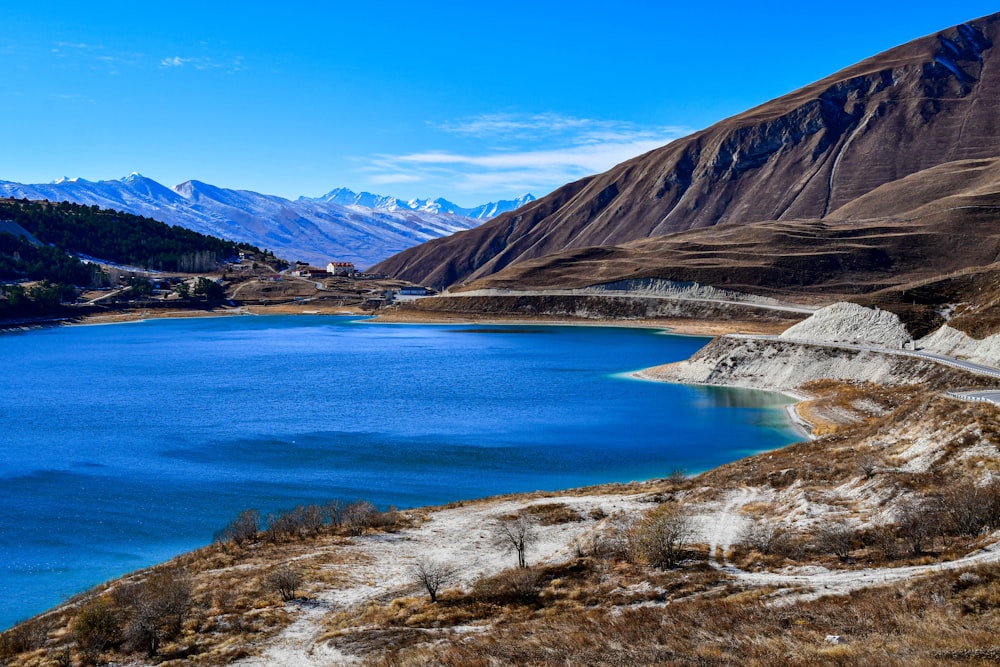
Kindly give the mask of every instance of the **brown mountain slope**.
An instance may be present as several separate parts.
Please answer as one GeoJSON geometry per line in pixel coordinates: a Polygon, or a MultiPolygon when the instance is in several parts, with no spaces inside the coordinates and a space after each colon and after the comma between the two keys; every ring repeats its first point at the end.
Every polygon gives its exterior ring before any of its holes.
{"type": "Polygon", "coordinates": [[[477,228],[407,250],[376,266],[376,270],[427,285],[443,287],[488,276],[510,265],[568,249],[612,245],[714,225],[824,218],[882,185],[946,162],[1000,156],[1000,63],[992,46],[1000,34],[1000,13],[965,24],[887,51],[816,83],[620,165],[603,174],[572,183],[531,204],[477,228]]]}

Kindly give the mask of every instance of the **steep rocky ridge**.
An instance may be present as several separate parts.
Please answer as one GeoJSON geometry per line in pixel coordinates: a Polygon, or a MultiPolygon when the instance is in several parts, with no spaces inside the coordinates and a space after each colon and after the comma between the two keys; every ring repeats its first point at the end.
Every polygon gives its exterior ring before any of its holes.
{"type": "MultiPolygon", "coordinates": [[[[417,246],[377,265],[379,271],[440,288],[485,277],[509,266],[569,249],[547,269],[550,280],[559,278],[558,270],[582,260],[596,264],[634,252],[603,248],[705,227],[769,223],[778,225],[774,233],[797,234],[799,220],[842,222],[873,217],[867,208],[844,208],[885,184],[947,163],[1000,156],[1000,118],[994,112],[1000,97],[1000,72],[994,63],[993,43],[1000,34],[1000,15],[993,15],[887,51],[816,83],[620,165],[603,174],[572,183],[535,202],[473,230],[417,246]]],[[[649,265],[641,251],[656,255],[656,249],[640,248],[631,260],[640,275],[718,284],[682,266],[666,275],[655,270],[666,262],[649,265]]],[[[877,268],[880,254],[862,249],[846,257],[877,268]]],[[[755,282],[776,285],[781,276],[764,276],[755,282]]],[[[607,270],[620,280],[623,271],[607,270]]]]}

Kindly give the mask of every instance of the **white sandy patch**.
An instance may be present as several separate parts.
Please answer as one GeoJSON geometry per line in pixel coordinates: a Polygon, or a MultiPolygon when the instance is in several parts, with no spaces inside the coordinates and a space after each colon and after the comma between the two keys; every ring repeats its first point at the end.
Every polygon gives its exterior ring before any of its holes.
{"type": "Polygon", "coordinates": [[[538,537],[527,551],[528,563],[559,563],[575,557],[577,543],[598,524],[589,513],[599,507],[607,516],[620,511],[633,515],[651,506],[644,496],[595,495],[589,496],[545,498],[531,501],[498,501],[436,511],[419,527],[394,533],[364,536],[341,548],[355,551],[364,557],[347,564],[329,566],[343,576],[347,583],[335,589],[312,591],[310,604],[290,603],[289,608],[296,610],[296,620],[265,647],[260,656],[234,663],[243,667],[306,667],[356,664],[361,659],[318,641],[323,632],[322,619],[329,613],[343,610],[383,596],[421,595],[425,592],[414,584],[410,569],[418,559],[429,558],[453,565],[459,574],[455,586],[468,587],[483,575],[491,575],[516,565],[516,555],[499,550],[492,542],[491,521],[500,516],[516,513],[527,505],[562,503],[575,509],[585,518],[581,521],[551,526],[538,526],[538,537]]]}
{"type": "MultiPolygon", "coordinates": [[[[243,667],[323,667],[358,664],[361,658],[322,641],[325,616],[373,601],[426,593],[414,584],[409,569],[417,559],[428,557],[454,565],[460,574],[456,585],[467,588],[477,579],[517,565],[514,553],[504,553],[493,544],[489,523],[498,516],[512,514],[531,504],[561,503],[576,509],[584,520],[538,528],[538,538],[527,554],[528,564],[564,562],[575,558],[577,546],[601,524],[589,514],[598,507],[609,517],[619,511],[636,518],[653,506],[648,495],[593,495],[485,502],[435,511],[420,526],[395,533],[372,535],[354,539],[354,543],[337,548],[355,552],[346,564],[330,564],[345,580],[339,587],[312,588],[309,600],[289,603],[288,608],[297,617],[283,632],[260,647],[260,655],[234,663],[243,667]]],[[[994,544],[956,561],[922,566],[852,570],[830,570],[817,566],[789,568],[779,572],[745,572],[727,562],[720,566],[728,576],[748,586],[776,587],[770,603],[778,604],[830,594],[842,595],[864,587],[897,582],[938,571],[954,570],[977,564],[1000,561],[1000,547],[994,544]]],[[[780,517],[787,526],[795,528],[813,527],[828,516],[844,517],[846,510],[820,501],[816,494],[793,486],[780,491],[765,487],[743,487],[729,491],[721,501],[690,505],[696,534],[693,541],[710,544],[713,564],[717,547],[724,553],[735,543],[748,520],[747,505],[770,502],[775,507],[767,514],[780,517]]],[[[856,479],[825,495],[878,504],[881,494],[869,483],[856,479]]],[[[459,635],[483,631],[487,627],[475,625],[441,631],[459,635]]]]}

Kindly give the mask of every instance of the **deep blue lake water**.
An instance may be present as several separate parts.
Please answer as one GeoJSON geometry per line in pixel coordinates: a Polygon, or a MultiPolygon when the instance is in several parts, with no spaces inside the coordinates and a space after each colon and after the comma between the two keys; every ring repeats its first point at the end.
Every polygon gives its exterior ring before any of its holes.
{"type": "Polygon", "coordinates": [[[0,335],[2,398],[0,409],[0,630],[102,581],[202,545],[243,508],[255,507],[264,514],[303,503],[366,498],[383,507],[435,504],[502,493],[654,478],[680,468],[692,473],[797,440],[781,410],[788,400],[777,394],[650,383],[624,377],[625,372],[688,357],[708,339],[664,335],[650,330],[591,327],[422,326],[377,324],[344,317],[290,316],[155,320],[129,324],[59,328],[0,335]]]}

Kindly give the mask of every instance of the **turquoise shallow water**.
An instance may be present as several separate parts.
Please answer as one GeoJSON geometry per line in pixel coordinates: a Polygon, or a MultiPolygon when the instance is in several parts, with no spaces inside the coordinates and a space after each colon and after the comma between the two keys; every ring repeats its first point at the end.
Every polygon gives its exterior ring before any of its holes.
{"type": "Polygon", "coordinates": [[[785,397],[761,392],[678,386],[628,379],[626,372],[691,356],[707,339],[663,335],[649,330],[590,327],[521,327],[386,325],[339,317],[291,316],[162,320],[118,325],[59,328],[0,336],[3,399],[0,404],[0,607],[0,629],[102,581],[201,545],[240,510],[253,506],[263,513],[331,499],[368,498],[380,506],[419,506],[502,493],[651,478],[682,468],[692,473],[797,440],[784,418],[785,397]]]}

